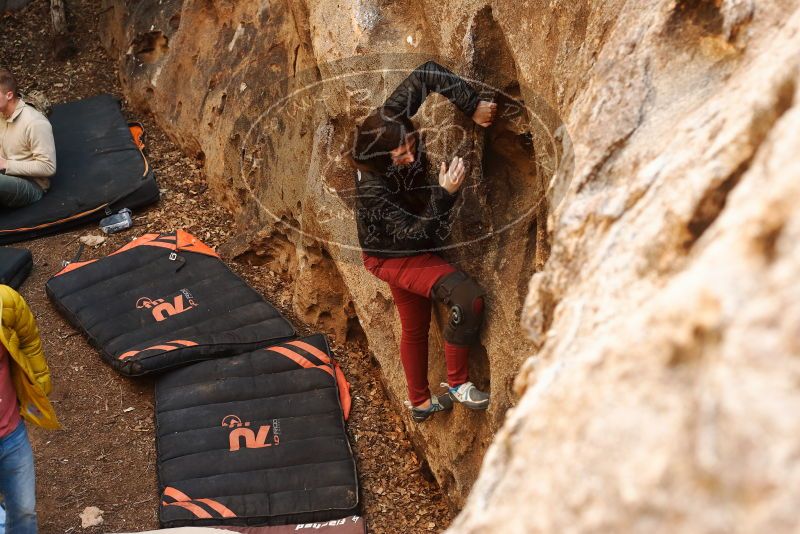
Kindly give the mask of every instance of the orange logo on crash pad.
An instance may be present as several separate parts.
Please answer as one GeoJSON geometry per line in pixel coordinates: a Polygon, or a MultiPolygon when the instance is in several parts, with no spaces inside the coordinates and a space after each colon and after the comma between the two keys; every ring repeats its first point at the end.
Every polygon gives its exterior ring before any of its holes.
{"type": "Polygon", "coordinates": [[[269,447],[273,445],[279,445],[280,439],[276,432],[272,431],[272,442],[267,443],[269,437],[270,431],[275,425],[260,425],[257,435],[253,430],[249,428],[251,422],[243,422],[237,415],[228,415],[223,418],[221,426],[231,428],[229,436],[229,449],[231,452],[238,451],[241,447],[241,439],[244,438],[245,448],[262,448],[269,447]]]}
{"type": "Polygon", "coordinates": [[[136,305],[136,309],[146,309],[151,310],[153,316],[158,323],[171,316],[179,314],[197,306],[193,296],[187,289],[181,289],[179,293],[173,297],[171,302],[161,299],[151,299],[147,297],[138,298],[136,305]]]}

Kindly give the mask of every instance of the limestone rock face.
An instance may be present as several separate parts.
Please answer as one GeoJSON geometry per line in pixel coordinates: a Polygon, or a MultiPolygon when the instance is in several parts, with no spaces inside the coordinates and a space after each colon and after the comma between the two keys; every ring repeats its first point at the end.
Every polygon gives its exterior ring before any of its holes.
{"type": "MultiPolygon", "coordinates": [[[[495,97],[525,104],[516,116],[504,115],[485,133],[434,95],[416,118],[436,155],[467,153],[475,188],[465,196],[452,239],[463,244],[444,253],[487,289],[488,320],[471,360],[472,379],[492,393],[492,406],[486,415],[459,410],[413,429],[413,439],[455,505],[466,505],[452,532],[791,532],[797,523],[800,488],[800,266],[800,111],[797,105],[800,59],[800,7],[792,0],[660,0],[655,2],[510,0],[449,2],[181,0],[105,1],[106,44],[119,58],[128,98],[138,108],[151,110],[166,130],[204,163],[211,189],[236,216],[242,237],[222,248],[228,257],[265,263],[294,275],[295,311],[341,340],[366,335],[398,406],[407,394],[398,356],[399,324],[388,289],[360,265],[349,189],[354,176],[340,156],[349,131],[420,59],[441,58],[452,70],[495,89],[495,97]]],[[[445,378],[439,328],[431,329],[430,382],[445,378]]]]}
{"type": "MultiPolygon", "coordinates": [[[[591,60],[572,73],[554,68],[558,86],[580,83],[570,106],[561,107],[574,147],[574,174],[558,174],[549,194],[552,253],[544,269],[532,277],[522,321],[540,350],[525,363],[515,383],[521,397],[495,439],[465,508],[450,530],[454,532],[793,532],[798,525],[800,422],[795,415],[800,408],[800,246],[800,150],[798,93],[800,9],[795,2],[715,2],[597,3],[588,6],[586,48],[593,41],[589,34],[608,12],[615,14],[591,60]]],[[[521,41],[522,34],[509,23],[508,42],[521,41]]],[[[562,20],[557,11],[544,27],[551,28],[562,20]]]]}
{"type": "MultiPolygon", "coordinates": [[[[512,55],[486,4],[478,4],[446,23],[452,30],[445,40],[431,26],[430,17],[453,17],[444,6],[404,8],[369,3],[204,1],[106,2],[106,46],[119,57],[127,98],[138,109],[149,109],[169,134],[204,163],[211,190],[236,216],[241,237],[220,248],[228,258],[268,265],[293,277],[293,307],[299,316],[340,340],[366,338],[382,369],[388,389],[400,411],[407,394],[398,352],[400,325],[388,287],[364,269],[356,236],[351,192],[356,174],[339,156],[354,124],[380,103],[411,70],[434,55],[455,71],[504,85],[512,98],[529,89],[519,87],[512,55]],[[504,65],[478,73],[493,49],[503,53],[504,65]],[[465,39],[464,30],[485,34],[485,44],[465,39]]],[[[487,291],[488,317],[480,345],[471,353],[471,379],[494,396],[487,414],[460,410],[420,426],[409,422],[415,443],[455,504],[463,504],[492,435],[496,432],[514,398],[513,381],[524,359],[534,351],[519,322],[530,276],[543,265],[549,251],[546,229],[547,204],[545,189],[549,175],[539,171],[558,151],[547,145],[539,157],[533,152],[536,139],[519,117],[502,117],[490,132],[482,132],[443,98],[434,94],[416,116],[433,154],[452,154],[456,149],[472,158],[471,173],[480,186],[465,199],[452,241],[466,244],[443,253],[479,281],[487,291]]],[[[431,333],[430,384],[437,390],[446,377],[441,333],[445,310],[436,308],[431,333]]],[[[557,114],[550,110],[548,126],[535,134],[546,136],[557,122],[557,114]]]]}

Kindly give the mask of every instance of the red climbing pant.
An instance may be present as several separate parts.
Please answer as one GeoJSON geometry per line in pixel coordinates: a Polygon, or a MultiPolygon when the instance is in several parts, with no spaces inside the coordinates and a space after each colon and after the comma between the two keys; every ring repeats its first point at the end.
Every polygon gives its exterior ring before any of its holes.
{"type": "MultiPolygon", "coordinates": [[[[428,364],[428,335],[431,317],[431,289],[441,277],[457,270],[440,257],[430,253],[412,256],[393,258],[379,258],[362,253],[365,268],[380,279],[388,283],[400,316],[402,331],[400,347],[400,355],[407,382],[409,399],[413,405],[419,406],[431,398],[427,376],[428,364]]],[[[468,381],[468,359],[469,347],[455,345],[445,342],[445,354],[448,382],[452,388],[468,381]]]]}

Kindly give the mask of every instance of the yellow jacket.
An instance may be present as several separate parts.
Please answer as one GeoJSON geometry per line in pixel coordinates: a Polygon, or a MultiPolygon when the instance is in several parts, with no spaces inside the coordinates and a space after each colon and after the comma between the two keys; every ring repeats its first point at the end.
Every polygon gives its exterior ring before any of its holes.
{"type": "Polygon", "coordinates": [[[21,416],[27,421],[46,428],[60,428],[55,412],[47,397],[51,390],[49,369],[42,348],[37,325],[33,315],[21,295],[8,286],[0,285],[0,341],[7,349],[14,365],[11,366],[11,377],[19,402],[21,416]]]}

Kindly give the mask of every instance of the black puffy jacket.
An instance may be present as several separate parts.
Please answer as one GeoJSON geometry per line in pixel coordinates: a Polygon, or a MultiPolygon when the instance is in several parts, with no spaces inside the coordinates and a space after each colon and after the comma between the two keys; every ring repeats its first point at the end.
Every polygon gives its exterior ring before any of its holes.
{"type": "MultiPolygon", "coordinates": [[[[450,233],[449,215],[458,194],[451,195],[435,181],[429,182],[424,140],[420,140],[417,146],[417,155],[412,165],[399,167],[392,166],[383,174],[360,170],[356,174],[356,214],[359,242],[364,253],[378,257],[397,257],[413,255],[435,250],[450,233]]],[[[469,117],[473,115],[479,100],[478,94],[460,77],[433,61],[429,61],[416,68],[395,90],[382,106],[392,115],[403,114],[408,118],[413,117],[429,93],[438,92],[447,98],[469,117]]]]}

